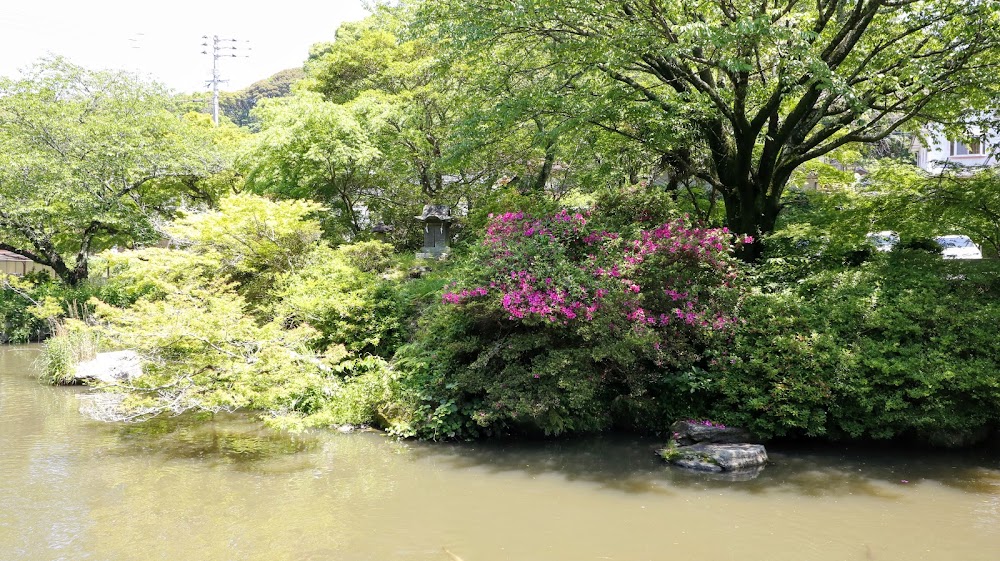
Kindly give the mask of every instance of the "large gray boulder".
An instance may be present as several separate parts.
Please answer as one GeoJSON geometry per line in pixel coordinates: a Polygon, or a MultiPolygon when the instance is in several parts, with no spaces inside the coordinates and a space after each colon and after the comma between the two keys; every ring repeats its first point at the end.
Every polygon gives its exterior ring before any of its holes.
{"type": "Polygon", "coordinates": [[[114,384],[131,381],[142,375],[141,360],[139,354],[131,350],[98,353],[94,359],[77,364],[74,373],[74,378],[81,383],[91,383],[96,382],[104,384],[114,384]]]}
{"type": "Polygon", "coordinates": [[[751,435],[745,430],[707,421],[684,420],[675,422],[670,428],[672,435],[671,439],[680,446],[687,446],[700,443],[721,444],[733,444],[755,442],[751,435]]]}
{"type": "Polygon", "coordinates": [[[660,452],[661,457],[673,464],[688,469],[711,472],[731,472],[756,469],[766,464],[768,459],[764,446],[757,444],[697,444],[689,446],[669,447],[660,452]]]}

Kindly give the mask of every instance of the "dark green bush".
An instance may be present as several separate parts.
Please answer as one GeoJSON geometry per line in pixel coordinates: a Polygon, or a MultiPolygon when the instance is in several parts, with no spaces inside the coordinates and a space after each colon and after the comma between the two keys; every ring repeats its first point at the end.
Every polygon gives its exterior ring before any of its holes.
{"type": "Polygon", "coordinates": [[[959,445],[975,441],[1000,420],[1000,340],[995,331],[1000,322],[1000,273],[996,263],[945,261],[934,255],[903,251],[860,267],[820,271],[781,291],[751,294],[742,303],[740,314],[743,322],[735,335],[732,357],[715,365],[719,399],[710,415],[727,423],[744,425],[763,435],[798,435],[880,439],[910,436],[934,444],[959,445]]]}

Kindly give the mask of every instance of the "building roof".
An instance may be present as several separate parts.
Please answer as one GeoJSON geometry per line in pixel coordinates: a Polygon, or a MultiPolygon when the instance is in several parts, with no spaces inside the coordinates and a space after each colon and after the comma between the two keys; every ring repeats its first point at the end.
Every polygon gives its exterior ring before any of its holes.
{"type": "Polygon", "coordinates": [[[26,262],[30,262],[31,260],[25,257],[15,253],[8,251],[4,250],[0,250],[0,261],[9,261],[26,262]]]}

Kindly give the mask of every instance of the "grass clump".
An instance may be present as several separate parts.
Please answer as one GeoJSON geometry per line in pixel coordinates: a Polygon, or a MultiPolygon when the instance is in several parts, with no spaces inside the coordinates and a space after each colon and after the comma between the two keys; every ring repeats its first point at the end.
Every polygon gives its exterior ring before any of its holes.
{"type": "Polygon", "coordinates": [[[74,385],[79,383],[74,374],[75,369],[77,364],[95,358],[100,348],[100,334],[82,322],[75,320],[67,320],[56,326],[54,336],[44,342],[39,360],[40,377],[44,382],[55,385],[74,385]]]}

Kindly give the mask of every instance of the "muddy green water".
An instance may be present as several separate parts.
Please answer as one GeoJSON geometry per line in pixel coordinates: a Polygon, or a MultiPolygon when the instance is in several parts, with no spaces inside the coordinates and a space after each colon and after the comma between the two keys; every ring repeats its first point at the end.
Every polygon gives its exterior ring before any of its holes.
{"type": "Polygon", "coordinates": [[[436,561],[733,560],[801,561],[886,560],[972,561],[1000,559],[1000,455],[994,452],[925,454],[836,448],[772,452],[773,463],[751,481],[729,481],[663,467],[651,453],[657,442],[631,438],[597,438],[541,443],[440,445],[396,442],[375,433],[316,432],[293,436],[261,430],[256,423],[236,415],[212,420],[185,418],[124,427],[97,423],[79,415],[76,395],[84,390],[39,385],[32,364],[38,349],[0,346],[0,561],[259,561],[420,560],[436,561]]]}

